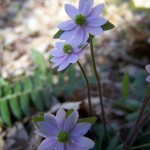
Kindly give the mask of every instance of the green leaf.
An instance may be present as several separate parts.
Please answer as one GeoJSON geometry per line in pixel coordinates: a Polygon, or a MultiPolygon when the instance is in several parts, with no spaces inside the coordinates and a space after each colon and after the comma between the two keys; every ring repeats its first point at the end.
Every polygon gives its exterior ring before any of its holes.
{"type": "Polygon", "coordinates": [[[147,73],[143,72],[139,74],[133,83],[131,89],[134,95],[138,97],[140,99],[142,99],[145,93],[145,89],[147,85],[146,79],[147,75],[147,73]]]}
{"type": "Polygon", "coordinates": [[[4,123],[4,121],[2,117],[0,115],[0,128],[4,123]]]}
{"type": "Polygon", "coordinates": [[[32,86],[32,81],[31,83],[30,77],[27,77],[22,80],[23,92],[28,92],[32,91],[33,87],[32,86]]]}
{"type": "Polygon", "coordinates": [[[32,92],[30,96],[33,103],[37,109],[42,110],[44,109],[43,101],[41,99],[39,93],[35,92],[33,92],[33,94],[32,92]]]}
{"type": "Polygon", "coordinates": [[[129,76],[128,72],[126,72],[123,77],[122,91],[123,103],[126,104],[126,101],[128,93],[129,81],[129,76]]]}
{"type": "Polygon", "coordinates": [[[14,98],[10,100],[9,103],[11,110],[14,115],[17,119],[21,119],[21,111],[19,106],[18,99],[16,98],[14,98]]]}
{"type": "Polygon", "coordinates": [[[50,108],[51,104],[51,98],[50,91],[49,91],[45,89],[41,92],[40,93],[41,101],[40,99],[41,103],[43,101],[44,102],[44,106],[47,108],[50,108]]]}
{"type": "Polygon", "coordinates": [[[113,29],[115,27],[111,22],[107,21],[103,26],[102,24],[102,28],[104,31],[113,29]]]}
{"type": "Polygon", "coordinates": [[[118,137],[113,137],[109,142],[109,144],[107,148],[107,150],[115,150],[115,149],[119,143],[119,141],[118,137]]]}
{"type": "Polygon", "coordinates": [[[43,55],[38,51],[34,49],[32,49],[31,54],[31,56],[33,60],[37,65],[40,71],[45,74],[46,72],[46,65],[43,55]]]}
{"type": "Polygon", "coordinates": [[[6,85],[8,85],[8,82],[2,78],[0,76],[0,87],[6,85]]]}
{"type": "Polygon", "coordinates": [[[64,31],[63,30],[59,30],[53,37],[54,39],[58,39],[64,31]]]}
{"type": "Polygon", "coordinates": [[[37,128],[38,128],[37,122],[41,122],[44,121],[44,113],[40,112],[42,113],[40,113],[37,115],[33,117],[32,116],[32,120],[37,128]]]}
{"type": "Polygon", "coordinates": [[[132,113],[131,113],[127,115],[126,115],[125,119],[130,122],[131,122],[135,121],[138,116],[139,113],[138,112],[134,112],[132,113]]]}
{"type": "Polygon", "coordinates": [[[41,89],[43,86],[44,81],[43,80],[41,77],[39,72],[35,72],[34,76],[32,78],[32,82],[35,90],[41,90],[41,89]]]}
{"type": "Polygon", "coordinates": [[[19,94],[22,90],[22,85],[20,81],[18,81],[14,83],[13,89],[14,93],[13,91],[14,94],[19,94]]]}
{"type": "MultiPolygon", "coordinates": [[[[17,119],[21,119],[21,115],[22,116],[18,101],[18,99],[19,98],[16,97],[12,98],[9,102],[10,107],[12,112],[17,119]]],[[[13,87],[13,94],[19,94],[21,91],[21,84],[18,80],[17,83],[16,81],[13,87]]]]}
{"type": "Polygon", "coordinates": [[[66,112],[66,117],[68,117],[74,110],[75,109],[71,109],[66,112]]]}
{"type": "Polygon", "coordinates": [[[103,144],[103,143],[105,136],[104,129],[102,124],[95,124],[93,127],[94,130],[98,137],[95,142],[95,145],[94,150],[102,150],[103,144]]]}
{"type": "Polygon", "coordinates": [[[96,122],[97,118],[95,117],[90,117],[86,118],[78,119],[78,123],[83,123],[87,122],[92,124],[92,125],[96,122]]]}
{"type": "Polygon", "coordinates": [[[0,109],[1,115],[5,123],[9,126],[11,126],[12,125],[11,120],[10,113],[7,101],[3,101],[1,102],[0,103],[0,109]]]}
{"type": "Polygon", "coordinates": [[[29,99],[28,95],[24,95],[19,97],[20,103],[21,108],[25,116],[26,114],[28,116],[30,113],[29,103],[29,99]]]}
{"type": "Polygon", "coordinates": [[[4,97],[5,96],[7,96],[12,94],[11,87],[10,85],[5,85],[3,88],[4,97]]]}

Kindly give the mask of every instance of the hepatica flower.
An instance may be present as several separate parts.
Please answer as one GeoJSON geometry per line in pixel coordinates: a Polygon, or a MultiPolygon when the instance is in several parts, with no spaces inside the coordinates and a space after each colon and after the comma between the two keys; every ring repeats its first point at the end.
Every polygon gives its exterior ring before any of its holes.
{"type": "Polygon", "coordinates": [[[56,50],[52,50],[50,53],[50,54],[52,57],[50,61],[54,63],[53,67],[51,68],[54,68],[58,66],[59,66],[58,71],[61,71],[65,69],[70,65],[68,64],[75,63],[76,63],[79,57],[83,52],[82,48],[78,48],[73,42],[57,42],[56,45],[56,50]]]}
{"type": "Polygon", "coordinates": [[[37,133],[37,134],[45,138],[46,138],[40,145],[38,148],[38,150],[88,150],[94,147],[94,142],[90,139],[82,135],[86,134],[89,129],[90,129],[91,125],[90,123],[77,123],[77,122],[79,115],[77,111],[73,111],[67,118],[65,112],[63,109],[59,109],[57,112],[56,116],[55,116],[51,114],[45,114],[44,117],[44,121],[42,122],[37,122],[39,129],[34,132],[37,133]]]}
{"type": "Polygon", "coordinates": [[[103,9],[104,5],[102,4],[100,4],[92,8],[93,6],[94,0],[80,0],[79,5],[77,10],[73,5],[67,4],[65,6],[65,10],[68,15],[71,19],[71,20],[66,21],[58,25],[57,27],[62,30],[65,31],[60,37],[60,39],[65,40],[72,38],[73,38],[77,45],[81,45],[80,44],[85,42],[88,38],[89,33],[93,35],[101,35],[99,34],[103,33],[103,29],[100,27],[107,22],[105,19],[99,16],[103,9]]]}
{"type": "MultiPolygon", "coordinates": [[[[146,69],[149,74],[150,72],[150,64],[146,66],[146,69]]],[[[146,79],[150,84],[150,74],[146,79]]]]}

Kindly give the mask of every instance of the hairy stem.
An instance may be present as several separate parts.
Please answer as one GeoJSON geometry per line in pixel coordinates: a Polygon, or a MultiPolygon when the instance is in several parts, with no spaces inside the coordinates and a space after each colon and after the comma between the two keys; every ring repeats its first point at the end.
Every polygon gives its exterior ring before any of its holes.
{"type": "Polygon", "coordinates": [[[94,54],[93,45],[92,38],[90,41],[90,47],[92,59],[93,67],[94,69],[94,73],[96,77],[98,89],[100,104],[100,106],[102,114],[102,121],[104,126],[104,130],[106,138],[106,141],[108,141],[108,134],[107,130],[106,121],[104,109],[103,101],[102,97],[102,93],[100,81],[100,78],[97,71],[96,66],[94,54]]]}
{"type": "Polygon", "coordinates": [[[94,115],[93,114],[92,109],[91,100],[90,87],[88,79],[86,74],[82,66],[78,60],[77,63],[83,75],[87,86],[87,90],[88,100],[89,106],[90,116],[94,115]]]}

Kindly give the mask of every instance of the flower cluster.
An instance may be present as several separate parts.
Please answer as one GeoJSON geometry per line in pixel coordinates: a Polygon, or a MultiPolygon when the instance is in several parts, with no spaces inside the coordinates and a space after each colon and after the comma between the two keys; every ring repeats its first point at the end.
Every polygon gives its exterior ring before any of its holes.
{"type": "Polygon", "coordinates": [[[103,9],[104,5],[102,4],[96,5],[98,6],[93,7],[94,1],[95,0],[80,0],[79,2],[78,9],[73,6],[69,4],[65,4],[65,10],[68,15],[71,19],[67,21],[65,21],[61,23],[57,26],[59,29],[65,31],[60,35],[60,40],[65,40],[65,42],[60,42],[56,43],[56,52],[55,50],[50,53],[53,57],[52,56],[51,62],[54,62],[53,68],[59,66],[58,71],[61,71],[65,69],[72,63],[76,63],[79,57],[82,53],[82,47],[84,47],[89,37],[89,34],[94,35],[99,35],[104,32],[101,26],[105,24],[108,21],[103,18],[99,16],[103,9]]]}
{"type": "MultiPolygon", "coordinates": [[[[150,72],[150,64],[146,66],[146,69],[149,74],[150,72]]],[[[150,75],[146,78],[147,82],[149,82],[150,84],[150,75]]]]}
{"type": "Polygon", "coordinates": [[[73,111],[67,118],[66,113],[63,109],[59,109],[57,112],[56,116],[49,114],[48,113],[44,115],[44,121],[40,122],[37,123],[39,128],[39,129],[34,132],[37,133],[37,134],[45,138],[46,138],[40,145],[38,148],[38,150],[86,150],[84,149],[88,150],[94,147],[94,142],[90,139],[84,136],[87,132],[90,129],[91,125],[90,123],[77,123],[79,115],[77,111],[73,111]]]}

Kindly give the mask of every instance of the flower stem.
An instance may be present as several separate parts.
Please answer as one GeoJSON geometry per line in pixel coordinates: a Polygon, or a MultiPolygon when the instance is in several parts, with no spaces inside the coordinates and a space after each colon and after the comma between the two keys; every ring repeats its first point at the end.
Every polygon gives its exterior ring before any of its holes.
{"type": "Polygon", "coordinates": [[[102,121],[104,126],[104,130],[106,138],[106,144],[108,141],[108,135],[106,123],[105,114],[103,102],[102,95],[102,91],[101,87],[100,78],[97,71],[96,66],[94,54],[93,45],[92,38],[90,41],[90,48],[91,52],[92,60],[94,71],[96,77],[98,89],[100,104],[100,106],[102,114],[102,121]]]}
{"type": "Polygon", "coordinates": [[[143,99],[143,103],[140,110],[139,115],[134,126],[134,129],[133,127],[126,141],[126,145],[131,146],[135,140],[138,133],[138,131],[142,125],[141,122],[142,117],[146,108],[146,107],[148,104],[150,97],[150,96],[145,96],[144,101],[143,99]]]}
{"type": "Polygon", "coordinates": [[[88,79],[86,74],[82,66],[78,60],[77,63],[83,75],[87,86],[87,90],[88,100],[89,106],[90,116],[94,116],[93,115],[92,109],[91,100],[90,87],[88,79]]]}

